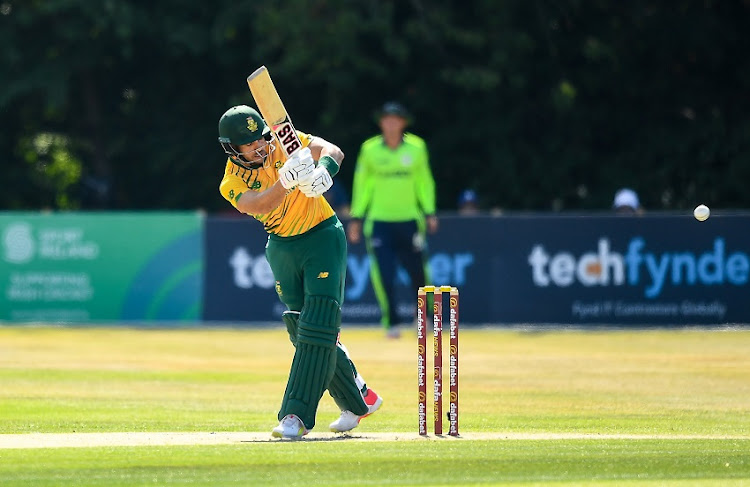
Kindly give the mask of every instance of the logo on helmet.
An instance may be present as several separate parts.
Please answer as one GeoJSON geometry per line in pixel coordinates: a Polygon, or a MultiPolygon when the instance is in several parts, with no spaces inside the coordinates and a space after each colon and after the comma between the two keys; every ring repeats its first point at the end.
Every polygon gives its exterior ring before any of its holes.
{"type": "Polygon", "coordinates": [[[258,125],[256,121],[251,117],[247,117],[247,128],[252,132],[256,132],[258,129],[258,125]]]}

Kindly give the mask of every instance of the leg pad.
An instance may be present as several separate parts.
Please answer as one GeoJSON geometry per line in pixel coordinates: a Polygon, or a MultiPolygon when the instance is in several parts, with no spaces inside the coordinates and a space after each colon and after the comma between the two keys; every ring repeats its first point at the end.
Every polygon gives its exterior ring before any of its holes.
{"type": "Polygon", "coordinates": [[[357,415],[362,416],[368,412],[368,408],[362,397],[360,389],[356,383],[355,379],[357,372],[344,347],[339,345],[336,350],[337,356],[334,374],[329,384],[328,389],[331,396],[341,410],[348,410],[357,415]]]}
{"type": "Polygon", "coordinates": [[[291,343],[296,346],[297,338],[298,323],[300,315],[300,312],[290,311],[285,311],[282,315],[282,319],[286,326],[289,336],[291,343]]]}
{"type": "MultiPolygon", "coordinates": [[[[317,407],[323,393],[328,387],[336,367],[336,345],[340,323],[340,306],[336,300],[323,296],[307,297],[297,324],[296,348],[284,397],[279,413],[279,420],[290,413],[299,416],[309,430],[314,426],[317,407]]],[[[294,319],[284,318],[288,331],[294,319]]]]}

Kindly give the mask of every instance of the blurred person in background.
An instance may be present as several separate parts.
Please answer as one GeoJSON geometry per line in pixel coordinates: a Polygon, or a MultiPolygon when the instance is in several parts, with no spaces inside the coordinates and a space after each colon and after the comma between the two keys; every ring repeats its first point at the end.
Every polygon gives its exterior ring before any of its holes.
{"type": "Polygon", "coordinates": [[[639,198],[636,192],[629,188],[620,188],[615,194],[613,202],[613,209],[615,213],[623,215],[639,215],[643,213],[643,209],[640,204],[639,198]]]}
{"type": "Polygon", "coordinates": [[[370,261],[371,281],[381,309],[381,322],[389,338],[400,337],[399,325],[402,321],[397,312],[395,285],[399,263],[408,272],[414,296],[418,287],[425,285],[429,276],[426,232],[435,233],[438,228],[435,198],[435,184],[430,167],[426,142],[415,134],[404,132],[412,118],[404,106],[397,102],[386,102],[376,116],[382,133],[365,140],[360,149],[355,168],[352,194],[351,217],[347,230],[350,242],[358,244],[363,233],[370,261]]]}
{"type": "Polygon", "coordinates": [[[278,297],[289,308],[282,316],[295,352],[278,416],[279,425],[272,430],[273,437],[297,439],[305,435],[314,427],[320,398],[327,389],[341,411],[341,416],[328,427],[333,432],[344,432],[355,428],[362,418],[375,412],[383,401],[373,390],[368,388],[339,340],[347,258],[346,236],[342,225],[323,194],[330,189],[344,157],[339,147],[318,136],[297,132],[303,148],[288,158],[257,111],[250,107],[242,105],[230,108],[221,117],[219,123],[219,141],[228,157],[219,189],[222,196],[240,212],[261,221],[269,235],[266,247],[266,257],[274,275],[278,297]]]}
{"type": "Polygon", "coordinates": [[[480,209],[479,210],[478,196],[475,191],[470,189],[465,189],[460,195],[458,199],[458,213],[461,215],[475,215],[479,213],[480,209]]]}

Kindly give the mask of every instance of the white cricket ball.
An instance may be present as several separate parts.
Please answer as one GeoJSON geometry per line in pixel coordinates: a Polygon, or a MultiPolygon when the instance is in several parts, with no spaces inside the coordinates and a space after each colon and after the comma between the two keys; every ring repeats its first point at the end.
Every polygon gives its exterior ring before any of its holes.
{"type": "Polygon", "coordinates": [[[710,214],[710,209],[705,205],[701,204],[694,209],[694,217],[699,221],[704,221],[709,218],[710,214]]]}

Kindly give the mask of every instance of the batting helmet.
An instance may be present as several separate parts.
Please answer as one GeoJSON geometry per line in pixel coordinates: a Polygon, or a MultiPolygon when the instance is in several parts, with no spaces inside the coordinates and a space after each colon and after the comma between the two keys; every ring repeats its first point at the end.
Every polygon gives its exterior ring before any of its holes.
{"type": "MultiPolygon", "coordinates": [[[[233,162],[245,168],[253,168],[263,164],[262,163],[247,161],[237,150],[236,146],[252,143],[263,138],[268,142],[272,141],[273,136],[265,122],[258,112],[249,106],[239,105],[231,108],[222,115],[218,125],[219,135],[218,140],[224,150],[233,162]]],[[[263,155],[267,156],[268,151],[264,151],[263,155]]]]}

